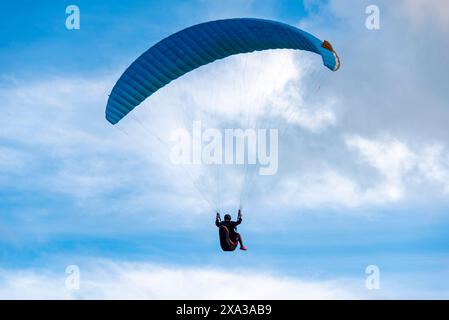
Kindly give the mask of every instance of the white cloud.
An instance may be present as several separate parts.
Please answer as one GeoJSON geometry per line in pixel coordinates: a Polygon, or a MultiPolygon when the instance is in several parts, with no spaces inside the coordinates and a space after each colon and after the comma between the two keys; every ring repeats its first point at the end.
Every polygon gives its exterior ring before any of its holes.
{"type": "Polygon", "coordinates": [[[351,136],[346,138],[346,145],[358,151],[365,162],[376,169],[379,174],[384,178],[383,187],[382,187],[384,195],[392,200],[398,200],[403,196],[404,188],[402,180],[403,175],[411,170],[415,160],[413,154],[405,144],[395,139],[389,138],[382,140],[372,140],[356,136],[351,136]]]}
{"type": "Polygon", "coordinates": [[[405,143],[393,138],[373,139],[369,139],[358,136],[350,136],[345,140],[348,146],[358,151],[366,163],[375,168],[380,175],[384,177],[384,186],[385,194],[393,200],[403,198],[405,189],[410,189],[420,187],[425,190],[426,186],[423,186],[423,182],[427,181],[443,187],[439,189],[440,193],[447,193],[449,188],[448,180],[449,176],[449,155],[442,144],[437,143],[418,146],[412,149],[405,143]],[[407,179],[407,185],[404,184],[407,179]]]}
{"type": "Polygon", "coordinates": [[[344,280],[305,280],[293,277],[287,277],[254,270],[241,270],[232,272],[215,268],[171,267],[142,263],[117,263],[109,261],[96,262],[96,267],[80,268],[80,290],[72,291],[67,290],[65,286],[66,275],[63,270],[59,273],[36,270],[1,270],[0,281],[0,298],[5,299],[220,299],[352,299],[360,297],[352,281],[344,280]]]}
{"type": "Polygon", "coordinates": [[[445,0],[434,0],[430,1],[422,0],[404,0],[400,2],[400,9],[403,10],[410,19],[411,22],[417,27],[421,28],[425,28],[429,26],[429,24],[436,26],[443,32],[447,32],[449,25],[449,2],[445,0]]]}
{"type": "Polygon", "coordinates": [[[445,193],[449,193],[449,155],[441,144],[432,144],[434,145],[429,145],[423,148],[421,155],[418,161],[417,165],[420,171],[424,177],[431,181],[437,182],[443,186],[443,190],[445,193]]]}
{"type": "Polygon", "coordinates": [[[349,169],[344,168],[344,163],[330,161],[333,156],[332,151],[324,151],[319,154],[314,161],[299,157],[290,170],[270,182],[277,187],[270,189],[270,196],[264,200],[268,204],[272,203],[281,204],[286,208],[315,208],[332,206],[349,207],[385,205],[394,203],[419,201],[447,195],[449,187],[449,154],[442,144],[412,145],[391,136],[386,136],[376,139],[363,137],[359,135],[345,135],[342,156],[349,169]]]}
{"type": "Polygon", "coordinates": [[[315,207],[332,204],[338,204],[346,206],[353,206],[359,204],[360,200],[360,190],[355,182],[343,176],[337,172],[331,170],[324,172],[318,172],[314,174],[308,174],[284,178],[280,183],[277,196],[282,204],[286,206],[315,207]]]}

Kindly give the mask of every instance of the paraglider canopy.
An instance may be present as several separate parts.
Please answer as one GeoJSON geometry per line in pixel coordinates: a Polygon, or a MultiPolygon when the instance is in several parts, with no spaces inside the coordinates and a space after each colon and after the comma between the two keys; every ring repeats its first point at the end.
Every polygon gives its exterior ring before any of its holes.
{"type": "Polygon", "coordinates": [[[122,75],[115,85],[109,97],[106,109],[106,118],[111,124],[116,124],[132,110],[152,94],[173,80],[201,66],[235,54],[272,49],[292,49],[309,51],[320,55],[325,66],[333,71],[339,70],[340,62],[338,56],[328,41],[322,41],[310,34],[296,27],[275,21],[252,18],[235,18],[230,19],[211,21],[192,26],[171,35],[154,45],[133,62],[122,75]]]}

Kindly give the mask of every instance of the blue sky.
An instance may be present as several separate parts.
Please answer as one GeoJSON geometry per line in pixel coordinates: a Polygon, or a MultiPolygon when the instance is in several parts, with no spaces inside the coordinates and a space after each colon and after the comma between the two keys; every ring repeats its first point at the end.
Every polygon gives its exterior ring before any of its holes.
{"type": "Polygon", "coordinates": [[[23,1],[0,5],[0,91],[2,114],[0,129],[0,298],[65,298],[209,298],[448,298],[449,154],[447,63],[449,14],[444,0],[425,5],[425,1],[379,1],[381,29],[372,31],[365,28],[365,8],[372,2],[328,1],[196,1],[70,1],[30,3],[23,1]],[[124,69],[152,44],[180,29],[199,22],[230,17],[258,17],[284,21],[331,41],[342,59],[343,68],[334,75],[323,68],[319,58],[285,50],[235,56],[201,68],[163,88],[132,113],[133,117],[114,127],[103,118],[108,93],[124,69]],[[243,125],[238,113],[249,105],[259,124],[286,128],[280,140],[279,174],[269,178],[255,176],[243,204],[245,222],[239,227],[250,251],[225,254],[219,250],[214,209],[203,198],[207,197],[223,212],[236,213],[241,169],[220,168],[220,177],[209,167],[179,168],[169,164],[167,150],[153,135],[169,143],[170,131],[180,126],[189,127],[195,118],[219,128],[243,125]],[[81,290],[69,291],[64,287],[65,267],[78,264],[82,274],[81,290]],[[76,3],[81,10],[81,30],[65,29],[65,7],[76,3]],[[376,264],[381,270],[381,290],[365,289],[365,267],[376,264]],[[222,279],[233,279],[233,285],[222,289],[222,279]],[[260,289],[263,282],[272,285],[277,290],[260,289]],[[203,290],[180,290],[179,285],[203,290]],[[267,118],[267,108],[275,111],[267,118]],[[189,276],[193,283],[182,282],[189,276]]]}

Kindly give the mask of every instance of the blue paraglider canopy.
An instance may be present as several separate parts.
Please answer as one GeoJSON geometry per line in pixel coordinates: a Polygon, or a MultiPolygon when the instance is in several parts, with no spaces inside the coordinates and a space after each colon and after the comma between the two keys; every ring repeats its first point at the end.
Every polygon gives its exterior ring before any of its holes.
{"type": "Polygon", "coordinates": [[[155,92],[173,80],[201,66],[235,54],[272,49],[292,49],[309,51],[320,55],[325,66],[334,71],[338,70],[340,63],[338,56],[329,42],[320,40],[314,36],[296,27],[275,21],[252,18],[237,18],[206,22],[192,26],[171,35],[154,45],[133,62],[122,75],[115,85],[109,97],[106,109],[106,118],[111,124],[116,124],[132,110],[155,92]]]}

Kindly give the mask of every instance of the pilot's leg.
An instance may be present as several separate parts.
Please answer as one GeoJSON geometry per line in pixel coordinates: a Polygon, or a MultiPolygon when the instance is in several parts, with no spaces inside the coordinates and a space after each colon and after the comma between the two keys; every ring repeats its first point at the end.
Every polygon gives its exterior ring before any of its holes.
{"type": "Polygon", "coordinates": [[[236,239],[239,243],[240,245],[240,249],[245,250],[246,250],[246,248],[243,244],[243,241],[241,235],[238,233],[236,233],[236,239]]]}

